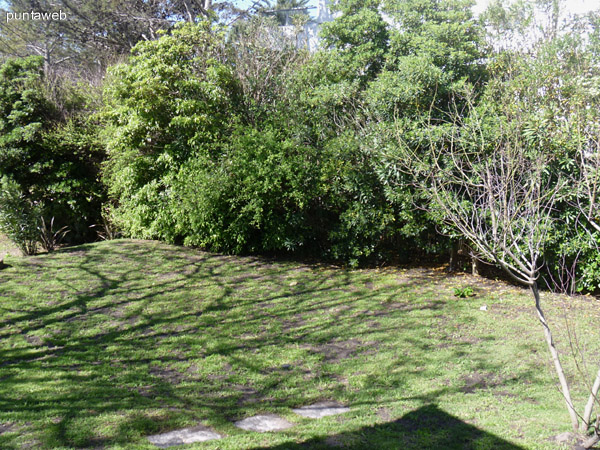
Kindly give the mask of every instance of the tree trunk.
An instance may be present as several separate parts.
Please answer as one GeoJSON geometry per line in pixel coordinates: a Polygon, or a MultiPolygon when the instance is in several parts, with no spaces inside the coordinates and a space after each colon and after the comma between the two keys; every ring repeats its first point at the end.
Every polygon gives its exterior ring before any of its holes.
{"type": "Polygon", "coordinates": [[[579,422],[577,414],[574,408],[568,384],[559,357],[557,350],[554,343],[551,331],[541,308],[539,292],[536,281],[531,286],[531,290],[535,300],[538,317],[544,329],[545,338],[553,360],[554,366],[560,382],[561,390],[567,406],[571,420],[573,429],[576,433],[579,429],[579,422]]]}
{"type": "Polygon", "coordinates": [[[583,448],[588,449],[592,447],[599,442],[600,442],[600,437],[598,434],[594,434],[593,436],[588,439],[582,444],[583,448]]]}
{"type": "Polygon", "coordinates": [[[600,368],[592,387],[588,401],[585,408],[580,429],[580,433],[586,433],[589,427],[593,409],[595,403],[598,402],[598,393],[600,389],[600,368]]]}
{"type": "Polygon", "coordinates": [[[450,260],[448,270],[450,272],[455,272],[457,269],[458,252],[459,242],[455,241],[452,241],[450,251],[450,260]]]}
{"type": "Polygon", "coordinates": [[[184,3],[185,11],[186,9],[187,19],[188,23],[195,23],[194,17],[189,6],[188,2],[184,0],[183,5],[184,3]]]}
{"type": "Polygon", "coordinates": [[[481,275],[480,274],[480,265],[479,267],[480,262],[479,261],[475,256],[471,255],[472,263],[472,275],[477,276],[481,275]]]}

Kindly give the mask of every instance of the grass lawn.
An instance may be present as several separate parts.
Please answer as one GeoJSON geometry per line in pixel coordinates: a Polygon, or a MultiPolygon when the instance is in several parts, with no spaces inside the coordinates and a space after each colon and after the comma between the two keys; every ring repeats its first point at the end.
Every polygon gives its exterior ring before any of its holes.
{"type": "MultiPolygon", "coordinates": [[[[64,249],[55,253],[25,258],[9,255],[4,260],[10,266],[0,272],[0,449],[41,448],[77,448],[152,449],[145,436],[202,424],[226,436],[221,440],[184,447],[214,449],[377,448],[386,449],[474,449],[561,448],[548,439],[571,428],[528,292],[504,283],[461,275],[448,276],[438,268],[396,268],[355,270],[257,258],[216,255],[155,242],[117,240],[64,249]],[[239,430],[231,422],[260,413],[275,413],[296,424],[283,432],[261,434],[239,430]],[[349,405],[351,413],[319,419],[303,418],[292,413],[292,409],[326,399],[349,405]],[[453,295],[454,287],[472,286],[476,296],[464,300],[453,295]]],[[[584,404],[583,386],[569,356],[566,323],[574,323],[579,345],[585,349],[591,372],[599,359],[600,301],[591,297],[568,298],[544,293],[543,298],[576,388],[574,394],[578,407],[584,404]]]]}

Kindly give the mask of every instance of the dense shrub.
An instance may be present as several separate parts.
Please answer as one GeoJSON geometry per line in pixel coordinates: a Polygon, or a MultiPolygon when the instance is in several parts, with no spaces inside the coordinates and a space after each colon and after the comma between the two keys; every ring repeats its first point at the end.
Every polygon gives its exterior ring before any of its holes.
{"type": "Polygon", "coordinates": [[[45,204],[44,215],[47,223],[53,217],[57,228],[67,226],[70,231],[64,240],[72,242],[81,242],[95,238],[96,233],[89,227],[100,222],[102,205],[106,198],[106,191],[100,179],[100,167],[105,158],[105,152],[99,137],[98,122],[91,116],[79,114],[73,117],[55,124],[53,128],[43,134],[43,146],[45,153],[39,162],[45,166],[40,172],[41,177],[35,188],[36,196],[45,204]]]}
{"type": "Polygon", "coordinates": [[[184,236],[184,243],[227,252],[255,252],[288,251],[356,262],[374,253],[394,217],[393,212],[376,189],[368,190],[364,186],[375,187],[377,179],[368,180],[369,172],[361,158],[361,151],[351,137],[343,136],[320,149],[300,144],[280,131],[270,128],[259,130],[240,126],[223,146],[220,158],[216,160],[197,158],[184,166],[178,176],[173,194],[178,206],[172,210],[176,230],[184,236]]]}
{"type": "MultiPolygon", "coordinates": [[[[8,61],[0,67],[0,175],[6,178],[12,190],[20,189],[19,197],[26,203],[36,205],[37,223],[43,218],[49,224],[53,217],[57,228],[68,226],[71,231],[68,236],[72,241],[80,242],[93,236],[88,227],[98,221],[104,190],[98,176],[100,163],[104,153],[100,142],[97,137],[98,127],[81,108],[82,101],[80,94],[75,99],[72,90],[63,90],[60,109],[45,89],[45,82],[42,70],[43,64],[41,58],[32,57],[8,61]]],[[[5,214],[12,216],[19,215],[19,211],[3,210],[5,214]]],[[[16,207],[16,203],[5,203],[2,208],[16,207]]]]}
{"type": "Polygon", "coordinates": [[[44,164],[41,160],[45,157],[45,150],[42,143],[42,136],[44,131],[49,129],[57,113],[52,104],[48,101],[43,88],[42,58],[30,57],[31,58],[9,60],[0,67],[0,175],[9,176],[27,191],[40,180],[44,164]]]}
{"type": "Polygon", "coordinates": [[[0,231],[8,237],[21,251],[25,255],[31,255],[36,253],[37,249],[37,243],[39,239],[39,232],[38,228],[42,211],[42,205],[34,203],[23,194],[22,188],[13,180],[5,176],[0,179],[0,231]]]}
{"type": "Polygon", "coordinates": [[[310,148],[299,146],[272,129],[257,130],[250,127],[239,127],[223,145],[220,157],[213,159],[196,159],[183,167],[178,178],[176,196],[181,199],[183,208],[179,215],[178,228],[186,234],[185,243],[230,252],[254,252],[280,250],[300,250],[314,232],[307,220],[309,209],[319,190],[319,168],[313,159],[314,151],[310,148]]]}
{"type": "Polygon", "coordinates": [[[223,32],[203,21],[199,26],[178,26],[172,33],[157,40],[137,44],[129,63],[113,67],[105,91],[107,106],[104,112],[106,145],[109,157],[104,174],[104,180],[116,205],[112,212],[113,218],[126,235],[144,238],[157,238],[172,241],[182,237],[177,233],[173,214],[179,202],[173,196],[173,184],[181,167],[191,159],[218,157],[221,142],[228,134],[229,123],[235,122],[236,113],[235,108],[238,90],[230,68],[224,64],[223,45],[224,39],[223,32]]]}
{"type": "Polygon", "coordinates": [[[425,230],[424,222],[411,224],[415,216],[409,203],[391,204],[386,197],[385,187],[376,171],[372,145],[375,135],[362,121],[367,120],[356,100],[367,85],[355,77],[356,64],[347,64],[353,53],[334,55],[322,52],[307,60],[288,46],[278,51],[260,46],[274,43],[248,36],[252,28],[242,29],[245,48],[229,52],[222,32],[206,23],[177,27],[170,36],[138,45],[129,63],[113,68],[106,89],[106,140],[109,157],[104,175],[114,205],[112,216],[127,236],[158,239],[227,252],[295,252],[357,263],[370,257],[414,247],[414,237],[425,230]],[[248,63],[250,57],[259,57],[259,63],[248,63]]]}

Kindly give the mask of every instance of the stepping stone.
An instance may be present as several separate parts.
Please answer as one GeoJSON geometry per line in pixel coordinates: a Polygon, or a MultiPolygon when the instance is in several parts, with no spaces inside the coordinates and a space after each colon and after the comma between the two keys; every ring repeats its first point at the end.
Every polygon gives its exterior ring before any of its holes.
{"type": "Polygon", "coordinates": [[[204,426],[200,425],[195,427],[172,431],[167,433],[149,436],[147,438],[151,443],[160,448],[166,448],[174,446],[218,439],[224,437],[219,434],[204,426]]]}
{"type": "Polygon", "coordinates": [[[276,415],[268,414],[270,415],[258,415],[235,422],[235,426],[248,431],[267,432],[284,430],[294,426],[295,425],[276,415]]]}
{"type": "Polygon", "coordinates": [[[340,404],[333,402],[321,402],[312,405],[304,406],[300,408],[291,410],[295,413],[304,417],[313,418],[320,418],[333,415],[342,414],[350,411],[350,408],[344,406],[340,404]]]}

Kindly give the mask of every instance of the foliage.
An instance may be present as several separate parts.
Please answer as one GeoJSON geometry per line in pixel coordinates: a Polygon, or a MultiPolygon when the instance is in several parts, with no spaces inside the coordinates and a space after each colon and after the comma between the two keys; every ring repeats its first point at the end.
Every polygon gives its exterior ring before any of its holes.
{"type": "Polygon", "coordinates": [[[39,88],[42,79],[41,68],[41,60],[36,57],[22,60],[9,60],[0,67],[0,174],[2,186],[0,201],[0,217],[2,230],[19,248],[26,255],[35,254],[38,240],[37,223],[41,214],[39,199],[28,195],[30,191],[29,177],[30,171],[35,174],[37,167],[33,165],[36,156],[43,152],[40,143],[43,128],[48,117],[52,115],[52,108],[39,88]]]}
{"type": "Polygon", "coordinates": [[[460,298],[466,298],[471,297],[475,295],[472,287],[468,286],[464,286],[466,287],[455,287],[454,290],[454,296],[460,298]]]}
{"type": "Polygon", "coordinates": [[[220,159],[214,160],[195,160],[184,166],[179,174],[174,195],[180,199],[182,207],[176,214],[177,228],[186,235],[184,243],[222,251],[238,253],[280,250],[297,250],[305,243],[310,232],[306,218],[311,199],[316,195],[318,173],[316,167],[311,163],[311,150],[296,146],[274,130],[264,129],[259,131],[248,127],[242,127],[234,132],[227,144],[223,146],[220,159]]]}
{"type": "Polygon", "coordinates": [[[379,0],[360,1],[356,0],[348,0],[337,3],[337,10],[342,14],[332,22],[324,24],[321,34],[324,41],[324,46],[333,48],[337,51],[331,56],[340,58],[342,65],[346,66],[360,81],[365,82],[371,79],[379,73],[383,66],[389,38],[389,31],[378,9],[379,0]]]}
{"type": "Polygon", "coordinates": [[[263,11],[261,11],[263,14],[274,15],[277,21],[278,25],[284,26],[284,25],[288,26],[293,24],[297,19],[308,19],[308,14],[301,9],[308,6],[308,0],[276,0],[275,2],[267,1],[263,11]],[[299,9],[299,11],[290,11],[288,10],[299,9]]]}
{"type": "MultiPolygon", "coordinates": [[[[320,99],[301,92],[314,75],[308,73],[310,64],[294,72],[290,70],[303,62],[302,54],[288,47],[273,50],[271,41],[257,38],[261,22],[236,28],[243,45],[228,48],[219,32],[211,32],[208,24],[183,27],[155,42],[140,45],[129,64],[116,68],[107,87],[108,107],[105,112],[109,158],[105,173],[105,181],[116,204],[111,213],[127,236],[161,239],[233,253],[276,251],[307,253],[356,262],[373,254],[382,243],[394,219],[393,210],[386,204],[376,178],[369,167],[369,156],[352,131],[339,133],[339,128],[328,124],[324,116],[331,113],[327,106],[314,107],[320,99]]],[[[328,86],[316,94],[330,95],[328,86]]]]}
{"type": "Polygon", "coordinates": [[[228,12],[238,17],[245,13],[228,1],[196,0],[173,1],[160,0],[6,0],[0,3],[0,10],[3,14],[0,21],[0,56],[15,57],[39,56],[43,58],[45,75],[51,79],[64,77],[84,80],[95,85],[100,84],[108,66],[128,54],[138,42],[157,39],[160,33],[171,29],[176,22],[195,22],[200,18],[211,17],[228,12]],[[8,20],[6,13],[18,13],[17,14],[34,12],[60,15],[61,20],[8,20]]]}
{"type": "MultiPolygon", "coordinates": [[[[50,99],[45,87],[41,58],[10,60],[0,68],[0,175],[7,177],[21,190],[21,195],[30,203],[44,206],[37,219],[43,215],[47,223],[54,216],[59,228],[68,225],[72,230],[71,238],[79,242],[89,237],[88,226],[96,220],[105,192],[98,179],[99,164],[103,157],[103,151],[97,138],[98,128],[93,120],[76,111],[71,118],[63,120],[56,105],[50,99]]],[[[63,98],[64,110],[79,108],[80,101],[63,98]]]]}
{"type": "Polygon", "coordinates": [[[228,62],[239,85],[240,93],[238,100],[241,104],[244,122],[257,126],[261,123],[271,121],[281,99],[287,95],[287,82],[296,71],[300,69],[308,57],[306,52],[298,49],[296,39],[283,33],[277,23],[272,17],[255,16],[248,20],[237,22],[227,35],[226,50],[228,62]]]}
{"type": "Polygon", "coordinates": [[[111,197],[119,203],[111,213],[116,223],[127,235],[146,238],[159,238],[173,241],[177,239],[172,213],[179,201],[173,197],[172,185],[181,166],[191,159],[218,157],[219,143],[229,132],[227,124],[235,122],[238,88],[230,68],[224,64],[223,32],[206,22],[196,26],[181,26],[159,40],[141,43],[136,48],[129,63],[114,67],[106,87],[107,107],[103,116],[107,126],[105,137],[109,157],[104,176],[111,197]]]}
{"type": "Polygon", "coordinates": [[[24,59],[7,61],[0,68],[0,173],[13,177],[20,184],[28,188],[28,177],[30,172],[39,172],[39,167],[31,167],[44,151],[41,144],[43,131],[48,129],[55,113],[52,105],[47,100],[44,94],[44,90],[39,88],[43,85],[42,62],[41,58],[32,57],[24,59]]]}
{"type": "Polygon", "coordinates": [[[484,40],[484,30],[476,21],[471,11],[474,2],[469,0],[437,0],[433,1],[411,0],[387,0],[384,5],[384,11],[389,14],[395,26],[391,29],[389,49],[386,55],[385,66],[379,81],[373,84],[372,95],[378,106],[377,114],[387,118],[398,117],[412,117],[418,120],[428,113],[448,111],[452,108],[451,103],[453,97],[467,84],[481,88],[487,77],[486,69],[482,59],[487,50],[484,40]],[[387,104],[380,103],[387,98],[387,104]]]}
{"type": "Polygon", "coordinates": [[[23,194],[22,188],[13,180],[5,176],[0,179],[0,231],[8,237],[19,249],[25,255],[34,255],[37,251],[37,243],[39,239],[38,222],[41,213],[42,205],[33,203],[23,194]]]}
{"type": "Polygon", "coordinates": [[[55,127],[44,134],[43,144],[45,152],[38,163],[41,168],[40,173],[43,177],[35,188],[36,196],[46,204],[45,218],[55,217],[59,227],[68,226],[71,231],[69,238],[77,243],[91,238],[89,226],[99,220],[102,204],[106,197],[106,191],[100,180],[100,166],[105,157],[99,136],[98,122],[92,117],[78,116],[61,123],[57,123],[55,127]]]}
{"type": "Polygon", "coordinates": [[[417,130],[422,120],[433,113],[442,116],[452,108],[451,98],[467,84],[480,86],[485,79],[485,70],[481,62],[484,49],[482,29],[477,25],[468,9],[469,3],[458,1],[423,2],[371,2],[341,1],[336,6],[341,15],[323,29],[324,42],[334,48],[322,56],[329,61],[315,72],[322,74],[320,80],[310,82],[314,93],[310,102],[328,118],[326,123],[334,123],[342,130],[353,129],[364,159],[368,161],[363,167],[372,175],[369,191],[380,192],[385,199],[377,213],[393,212],[391,219],[379,232],[380,237],[393,235],[399,253],[410,251],[412,245],[422,250],[437,252],[448,245],[435,230],[436,223],[430,215],[414,205],[420,203],[419,194],[411,186],[411,178],[394,171],[393,165],[381,157],[395,146],[396,130],[400,127],[417,130]]]}
{"type": "Polygon", "coordinates": [[[101,222],[90,226],[90,229],[93,229],[96,233],[97,237],[101,240],[111,240],[119,238],[121,234],[120,230],[115,226],[114,221],[111,217],[111,213],[109,208],[105,205],[102,210],[101,217],[101,222]]]}
{"type": "Polygon", "coordinates": [[[54,251],[60,244],[64,238],[70,231],[67,226],[63,226],[63,227],[57,230],[54,227],[54,218],[53,216],[48,225],[42,215],[40,220],[41,222],[40,226],[38,226],[39,236],[39,240],[42,247],[45,251],[50,252],[54,251]]]}

